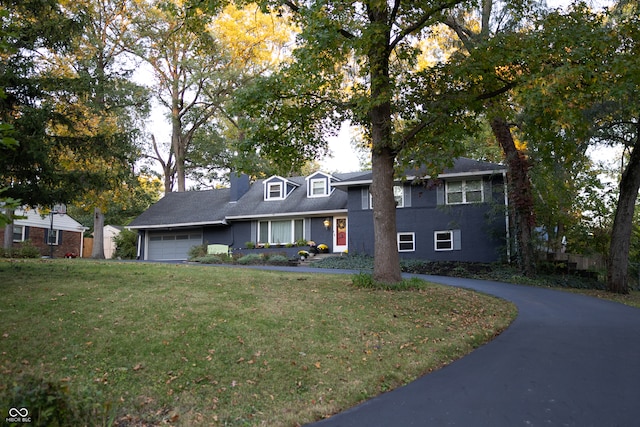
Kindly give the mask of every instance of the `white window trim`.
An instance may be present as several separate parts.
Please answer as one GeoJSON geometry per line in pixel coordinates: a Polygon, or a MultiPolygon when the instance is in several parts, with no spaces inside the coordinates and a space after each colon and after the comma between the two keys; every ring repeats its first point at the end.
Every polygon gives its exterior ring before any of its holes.
{"type": "Polygon", "coordinates": [[[438,231],[434,231],[434,250],[438,252],[443,251],[453,251],[454,249],[454,235],[453,230],[436,230],[438,231]],[[447,232],[449,236],[449,240],[438,240],[438,234],[442,234],[447,232]],[[438,243],[441,242],[439,243],[449,242],[450,244],[450,248],[438,248],[438,243]]]}
{"type": "Polygon", "coordinates": [[[264,199],[267,200],[284,200],[284,183],[280,181],[276,181],[278,182],[267,182],[265,186],[265,190],[264,199]],[[279,196],[277,197],[271,196],[271,191],[272,187],[275,188],[275,187],[279,187],[279,196]]]}
{"type": "MultiPolygon", "coordinates": [[[[26,226],[22,225],[18,225],[14,224],[13,227],[20,227],[21,231],[21,235],[20,240],[16,240],[15,238],[12,238],[12,241],[15,242],[24,242],[25,240],[25,230],[26,226]]],[[[14,235],[17,233],[13,232],[11,233],[14,235]]]]}
{"type": "Polygon", "coordinates": [[[47,243],[47,245],[55,246],[59,246],[59,242],[60,230],[56,229],[50,230],[52,229],[46,229],[47,243]],[[50,236],[50,232],[52,232],[55,234],[55,238],[54,242],[51,242],[50,236]]]}
{"type": "Polygon", "coordinates": [[[326,197],[329,196],[330,190],[329,191],[328,179],[326,178],[315,178],[309,180],[308,188],[308,192],[307,196],[310,198],[322,197],[326,197]],[[319,194],[313,194],[313,184],[318,182],[322,182],[323,186],[323,193],[319,194]]]}
{"type": "MultiPolygon", "coordinates": [[[[396,203],[396,208],[404,208],[405,200],[404,186],[402,185],[394,185],[393,189],[394,193],[394,199],[395,201],[396,193],[395,195],[396,189],[401,189],[400,199],[400,203],[396,203]]],[[[372,194],[369,187],[367,191],[369,195],[369,209],[373,209],[373,205],[372,194]]]]}
{"type": "Polygon", "coordinates": [[[415,252],[416,249],[415,232],[398,232],[397,235],[397,242],[398,252],[415,252]],[[412,247],[411,249],[402,249],[400,248],[401,242],[400,238],[401,234],[403,236],[411,236],[411,241],[402,241],[403,244],[411,243],[412,247]]]}
{"type": "Polygon", "coordinates": [[[482,178],[478,179],[463,180],[447,181],[445,183],[445,201],[447,205],[472,204],[479,203],[483,203],[485,198],[484,191],[484,182],[482,178]],[[467,195],[468,191],[466,187],[468,182],[480,182],[480,187],[481,201],[467,201],[467,195]],[[462,198],[462,202],[449,202],[449,185],[454,183],[461,183],[462,198]]]}
{"type": "Polygon", "coordinates": [[[306,220],[303,218],[294,218],[290,219],[257,220],[257,239],[259,244],[263,244],[268,243],[269,245],[286,244],[295,242],[295,225],[296,221],[302,221],[302,225],[303,239],[305,238],[305,224],[306,220]],[[291,236],[294,240],[290,242],[264,242],[259,240],[261,235],[261,223],[267,222],[267,235],[270,241],[272,234],[272,222],[279,222],[281,221],[289,221],[291,225],[291,236]]]}

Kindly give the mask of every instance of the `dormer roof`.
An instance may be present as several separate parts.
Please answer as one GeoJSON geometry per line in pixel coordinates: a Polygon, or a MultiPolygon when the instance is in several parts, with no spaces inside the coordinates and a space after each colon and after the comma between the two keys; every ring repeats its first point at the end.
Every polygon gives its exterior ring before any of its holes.
{"type": "Polygon", "coordinates": [[[293,190],[294,190],[301,185],[299,184],[277,175],[271,177],[266,179],[262,182],[264,193],[264,200],[285,200],[293,190]]]}

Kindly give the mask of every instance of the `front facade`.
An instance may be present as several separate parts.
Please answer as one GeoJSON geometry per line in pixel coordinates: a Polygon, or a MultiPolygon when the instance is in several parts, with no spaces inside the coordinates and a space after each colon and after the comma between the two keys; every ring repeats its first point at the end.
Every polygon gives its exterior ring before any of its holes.
{"type": "MultiPolygon", "coordinates": [[[[170,193],[132,222],[128,227],[139,232],[139,258],[147,260],[183,260],[192,246],[203,244],[227,246],[231,250],[246,250],[250,248],[276,248],[294,253],[309,241],[328,246],[329,252],[338,253],[344,252],[374,254],[373,219],[370,194],[371,171],[342,174],[329,174],[318,172],[306,177],[284,177],[276,176],[250,183],[248,176],[232,174],[231,188],[197,192],[170,193]]],[[[490,262],[505,258],[507,227],[505,215],[504,169],[499,165],[459,158],[452,169],[446,171],[435,180],[414,176],[396,183],[398,247],[401,257],[440,260],[490,262]]]]}
{"type": "MultiPolygon", "coordinates": [[[[17,209],[13,215],[18,218],[14,220],[12,227],[13,236],[12,241],[12,249],[18,249],[28,241],[39,250],[42,256],[52,256],[58,258],[67,257],[80,257],[83,249],[83,234],[87,229],[69,216],[60,214],[41,214],[35,209],[17,209]]],[[[1,228],[0,233],[0,240],[4,241],[5,228],[1,228]]]]}

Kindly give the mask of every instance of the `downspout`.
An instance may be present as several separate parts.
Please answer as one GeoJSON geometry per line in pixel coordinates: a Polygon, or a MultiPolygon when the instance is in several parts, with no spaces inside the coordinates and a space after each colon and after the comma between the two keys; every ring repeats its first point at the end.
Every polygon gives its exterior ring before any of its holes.
{"type": "Polygon", "coordinates": [[[511,261],[511,253],[510,230],[510,221],[508,192],[507,177],[507,171],[502,171],[503,177],[504,198],[505,212],[505,216],[506,238],[506,250],[507,260],[509,264],[511,261]]]}
{"type": "Polygon", "coordinates": [[[142,247],[141,248],[142,242],[142,236],[140,232],[139,231],[138,236],[137,253],[136,257],[139,261],[140,260],[142,247]]]}

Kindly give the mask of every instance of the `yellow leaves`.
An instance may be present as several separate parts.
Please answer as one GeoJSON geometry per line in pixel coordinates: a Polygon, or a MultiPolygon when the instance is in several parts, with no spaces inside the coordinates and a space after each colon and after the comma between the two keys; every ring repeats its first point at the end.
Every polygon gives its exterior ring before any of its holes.
{"type": "Polygon", "coordinates": [[[256,5],[249,5],[241,10],[232,4],[226,7],[213,23],[212,30],[223,46],[223,51],[227,52],[233,60],[240,64],[253,63],[259,66],[263,66],[277,62],[280,51],[292,38],[292,28],[284,25],[279,20],[275,20],[272,16],[263,14],[256,5]]]}

